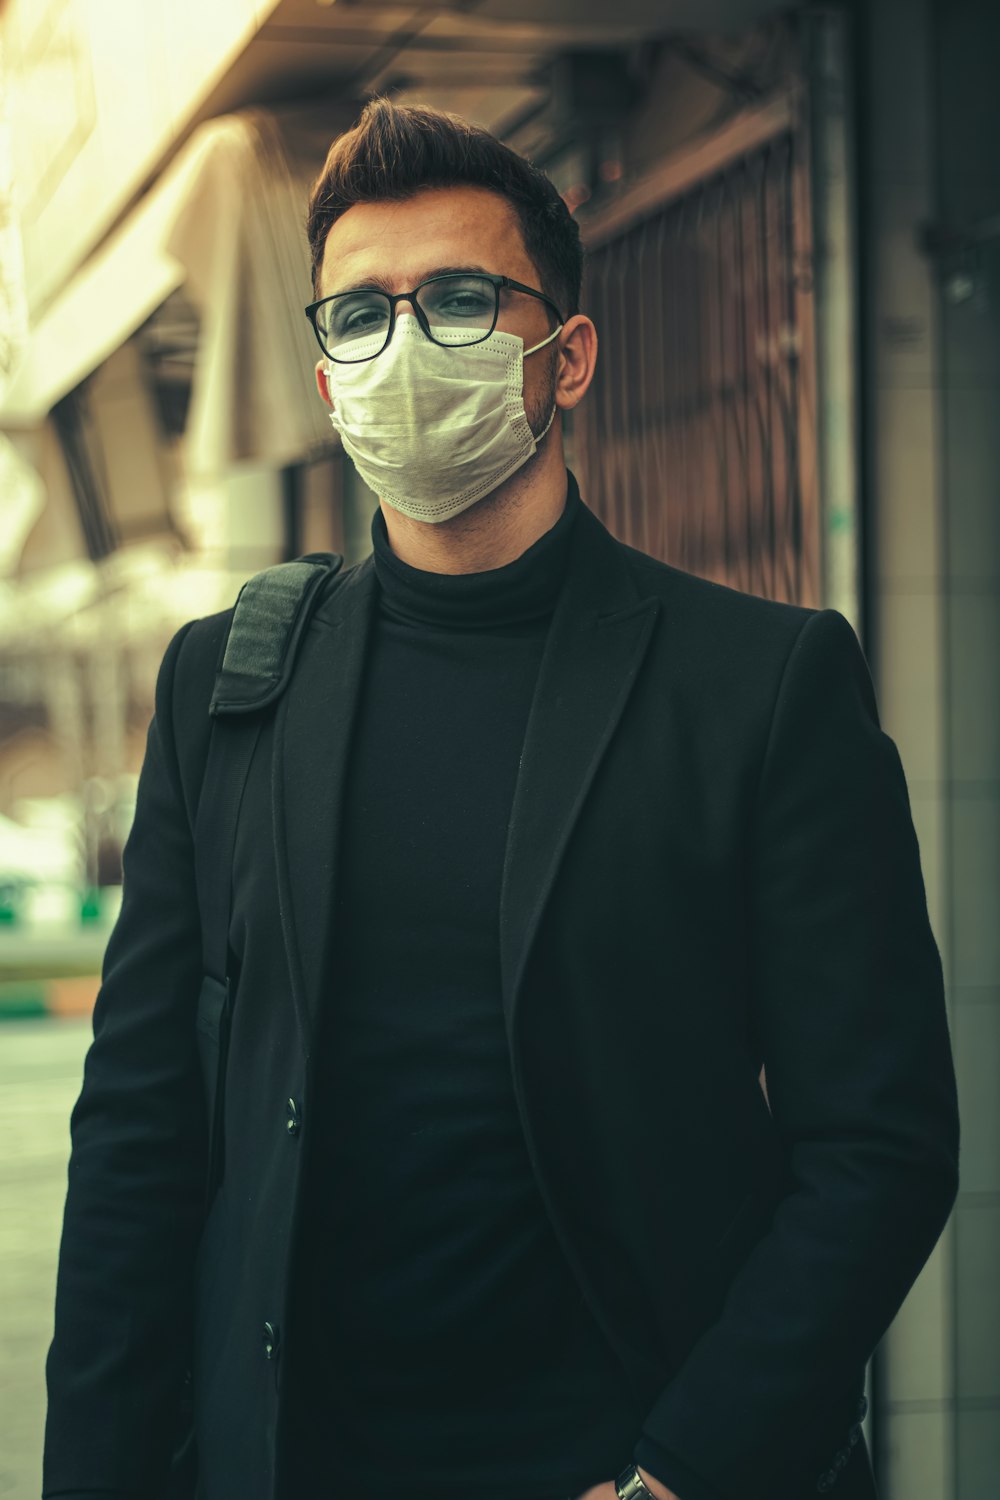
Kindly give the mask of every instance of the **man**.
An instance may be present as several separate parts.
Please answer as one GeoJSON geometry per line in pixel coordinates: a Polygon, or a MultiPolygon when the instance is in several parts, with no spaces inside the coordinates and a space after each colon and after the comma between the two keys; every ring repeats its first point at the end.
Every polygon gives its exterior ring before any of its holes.
{"type": "Polygon", "coordinates": [[[378,496],[370,558],[337,576],[311,619],[291,681],[263,726],[246,781],[232,862],[231,974],[236,996],[229,1047],[222,1176],[204,1221],[205,1127],[192,1037],[201,955],[192,843],[215,665],[232,610],[184,625],[164,654],[126,866],[122,914],[110,939],[73,1138],[49,1376],[44,1497],[149,1497],[165,1491],[185,1361],[191,1358],[199,1500],[386,1497],[433,1500],[803,1500],[817,1492],[875,1500],[862,1418],[864,1366],[938,1239],[957,1193],[959,1122],[944,995],[903,772],[854,632],[842,614],[767,601],[694,577],[617,542],[588,508],[563,460],[561,417],[584,397],[596,364],[596,330],[578,309],[581,257],[577,228],[544,175],[466,121],[376,100],[333,146],[310,203],[318,389],[357,469],[378,496]]]}

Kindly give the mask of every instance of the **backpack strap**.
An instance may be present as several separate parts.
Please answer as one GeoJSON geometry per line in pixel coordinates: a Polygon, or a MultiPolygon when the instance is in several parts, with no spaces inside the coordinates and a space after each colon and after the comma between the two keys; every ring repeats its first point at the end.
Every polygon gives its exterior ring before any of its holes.
{"type": "Polygon", "coordinates": [[[293,669],[297,648],[324,584],[340,570],[344,557],[334,553],[311,553],[296,560],[267,567],[246,581],[240,589],[209,709],[212,717],[250,712],[270,705],[284,691],[293,669]]]}
{"type": "Polygon", "coordinates": [[[205,1205],[210,1201],[221,1159],[221,1127],[225,1071],[232,1009],[228,942],[232,897],[232,867],[238,816],[255,747],[269,710],[290,682],[299,645],[326,583],[338,573],[345,559],[338,553],[311,553],[293,561],[267,567],[242,584],[217,666],[215,685],[208,711],[212,719],[205,769],[195,822],[195,870],[202,931],[203,975],[196,1010],[196,1036],[205,1095],[209,1132],[209,1166],[205,1205]]]}

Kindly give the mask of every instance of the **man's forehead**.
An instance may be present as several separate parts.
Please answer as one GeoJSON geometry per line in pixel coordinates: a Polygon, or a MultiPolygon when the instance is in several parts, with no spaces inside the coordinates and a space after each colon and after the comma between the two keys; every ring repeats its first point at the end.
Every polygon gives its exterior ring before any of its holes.
{"type": "Polygon", "coordinates": [[[441,267],[478,266],[519,277],[528,267],[518,220],[509,202],[486,189],[463,188],[427,189],[405,200],[357,204],[345,212],[331,227],[324,250],[322,278],[326,292],[332,292],[370,273],[395,280],[403,290],[441,267]]]}

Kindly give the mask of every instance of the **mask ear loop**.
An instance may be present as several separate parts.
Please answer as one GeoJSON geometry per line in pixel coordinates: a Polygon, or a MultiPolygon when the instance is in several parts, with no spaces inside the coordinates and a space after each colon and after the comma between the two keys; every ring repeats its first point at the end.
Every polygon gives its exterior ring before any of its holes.
{"type": "MultiPolygon", "coordinates": [[[[558,335],[565,325],[560,323],[554,331],[543,341],[530,349],[523,352],[522,359],[551,343],[558,335]]],[[[542,431],[534,439],[536,450],[542,439],[546,436],[552,425],[559,406],[554,403],[551,415],[542,431]]]]}
{"type": "Polygon", "coordinates": [[[551,428],[558,409],[557,403],[554,403],[552,412],[544,428],[534,439],[536,449],[551,428]]]}
{"type": "Polygon", "coordinates": [[[563,329],[565,325],[560,323],[554,331],[544,340],[530,349],[523,351],[522,358],[526,357],[549,344],[563,329]]]}

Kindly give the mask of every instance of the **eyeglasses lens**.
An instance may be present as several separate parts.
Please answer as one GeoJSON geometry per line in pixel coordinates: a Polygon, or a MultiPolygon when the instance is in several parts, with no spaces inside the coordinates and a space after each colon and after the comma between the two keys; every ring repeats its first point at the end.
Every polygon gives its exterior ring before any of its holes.
{"type": "Polygon", "coordinates": [[[317,323],[322,340],[330,357],[348,362],[355,358],[370,358],[373,352],[378,352],[378,336],[385,338],[390,322],[390,304],[387,296],[381,292],[363,290],[337,296],[322,304],[317,310],[317,323]]]}
{"type": "MultiPolygon", "coordinates": [[[[416,294],[416,300],[434,338],[449,346],[479,342],[488,334],[493,325],[497,309],[497,292],[493,283],[475,275],[443,275],[423,285],[416,294]]],[[[386,294],[373,290],[362,290],[334,296],[317,308],[317,326],[328,355],[338,362],[354,362],[372,358],[384,348],[391,317],[391,304],[386,294]]]]}
{"type": "Polygon", "coordinates": [[[430,281],[419,290],[418,301],[434,336],[440,335],[448,345],[479,342],[493,324],[496,307],[496,290],[493,283],[482,278],[469,275],[453,275],[430,281]]]}

